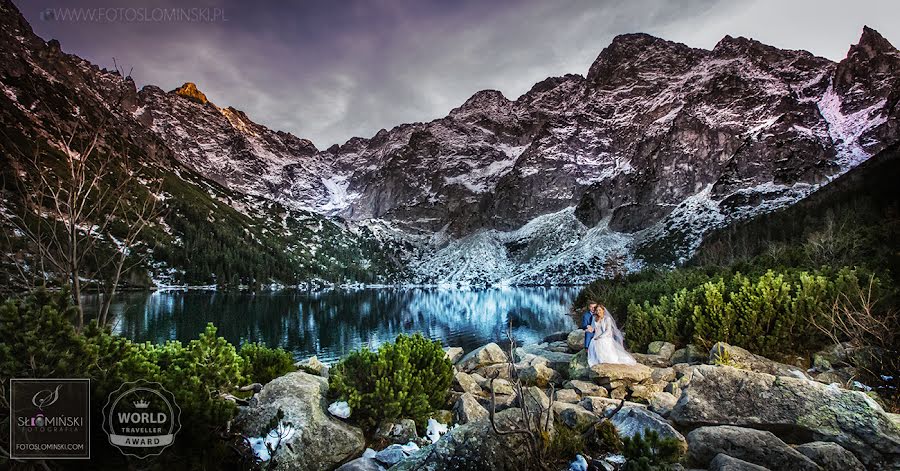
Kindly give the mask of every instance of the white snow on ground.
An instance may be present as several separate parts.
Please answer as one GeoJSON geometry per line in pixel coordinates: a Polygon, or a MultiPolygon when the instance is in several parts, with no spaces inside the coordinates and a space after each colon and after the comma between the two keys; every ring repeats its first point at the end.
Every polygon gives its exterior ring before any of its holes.
{"type": "Polygon", "coordinates": [[[829,124],[828,128],[830,136],[835,143],[838,153],[837,162],[844,171],[856,166],[870,157],[871,153],[865,150],[859,140],[865,132],[886,122],[887,118],[884,112],[886,100],[882,100],[868,107],[850,114],[843,114],[841,97],[834,90],[831,83],[823,96],[817,104],[821,114],[829,124]]]}

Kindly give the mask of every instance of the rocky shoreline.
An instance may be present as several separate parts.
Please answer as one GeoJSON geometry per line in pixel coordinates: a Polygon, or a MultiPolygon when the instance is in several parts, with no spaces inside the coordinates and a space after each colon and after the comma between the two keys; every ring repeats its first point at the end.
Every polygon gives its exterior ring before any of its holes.
{"type": "MultiPolygon", "coordinates": [[[[743,470],[900,470],[900,415],[885,412],[872,393],[852,390],[854,373],[847,363],[853,349],[841,345],[813,356],[811,368],[774,361],[724,343],[716,343],[708,353],[692,346],[680,349],[667,342],[652,342],[646,354],[635,354],[638,365],[606,364],[588,367],[581,330],[549,335],[542,343],[514,348],[511,360],[508,352],[493,342],[466,353],[458,347],[445,347],[446,356],[455,366],[455,380],[445,408],[435,413],[422,437],[411,420],[384,421],[368,440],[360,429],[329,412],[328,394],[328,368],[313,358],[302,363],[302,371],[287,374],[265,385],[240,412],[235,424],[247,433],[269,443],[274,457],[273,469],[354,470],[533,469],[522,437],[495,433],[489,419],[493,391],[496,422],[513,426],[521,419],[520,408],[535,404],[538,410],[552,411],[554,421],[574,428],[610,419],[620,437],[632,437],[648,430],[678,442],[686,457],[675,469],[743,470]],[[280,410],[289,429],[271,425],[280,410]],[[518,375],[523,397],[518,397],[511,371],[518,375]]],[[[597,455],[582,464],[573,463],[571,469],[621,470],[624,462],[622,455],[597,455]]]]}

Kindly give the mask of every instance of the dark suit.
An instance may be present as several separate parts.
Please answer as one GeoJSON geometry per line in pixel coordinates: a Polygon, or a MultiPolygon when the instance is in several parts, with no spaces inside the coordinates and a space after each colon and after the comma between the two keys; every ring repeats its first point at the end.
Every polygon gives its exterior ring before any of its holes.
{"type": "MultiPolygon", "coordinates": [[[[591,325],[592,321],[593,315],[589,310],[583,316],[581,326],[582,329],[587,329],[587,327],[591,325]]],[[[585,331],[584,349],[588,348],[593,337],[593,333],[586,330],[585,331]]]]}

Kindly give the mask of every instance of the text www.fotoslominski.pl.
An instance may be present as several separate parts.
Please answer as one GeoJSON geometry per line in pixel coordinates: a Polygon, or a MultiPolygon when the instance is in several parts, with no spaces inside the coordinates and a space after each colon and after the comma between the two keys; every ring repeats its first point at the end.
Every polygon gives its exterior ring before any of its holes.
{"type": "Polygon", "coordinates": [[[148,22],[165,23],[208,23],[229,21],[223,8],[207,7],[152,8],[140,7],[100,7],[90,8],[58,7],[44,9],[39,16],[44,21],[75,22],[90,23],[144,23],[148,22]]]}

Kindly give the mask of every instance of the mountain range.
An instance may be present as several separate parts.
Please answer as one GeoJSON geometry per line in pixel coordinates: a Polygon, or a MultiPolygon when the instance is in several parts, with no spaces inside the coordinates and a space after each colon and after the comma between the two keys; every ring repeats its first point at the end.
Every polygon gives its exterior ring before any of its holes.
{"type": "MultiPolygon", "coordinates": [[[[513,100],[494,90],[480,91],[440,120],[400,125],[321,150],[306,139],[259,125],[239,109],[213,104],[193,82],[168,92],[151,85],[138,90],[131,79],[91,64],[36,36],[10,1],[0,3],[0,116],[6,137],[2,148],[5,172],[18,167],[12,147],[50,141],[49,118],[71,121],[80,115],[110,115],[115,124],[111,131],[129,137],[142,163],[165,175],[174,192],[165,199],[190,200],[191,210],[173,201],[161,221],[148,254],[151,279],[157,283],[214,283],[235,277],[260,283],[293,283],[312,278],[343,281],[507,284],[582,283],[603,275],[613,261],[632,271],[646,265],[678,263],[690,257],[708,232],[793,204],[900,140],[900,53],[877,32],[865,26],[859,41],[838,64],[805,51],[778,49],[751,39],[726,36],[710,51],[642,34],[619,35],[603,50],[585,74],[547,78],[513,100]],[[202,229],[179,223],[199,206],[236,237],[227,250],[266,253],[264,268],[250,274],[214,255],[199,269],[185,240],[219,240],[202,229]]],[[[0,210],[6,215],[16,203],[15,192],[6,184],[0,210]]]]}

